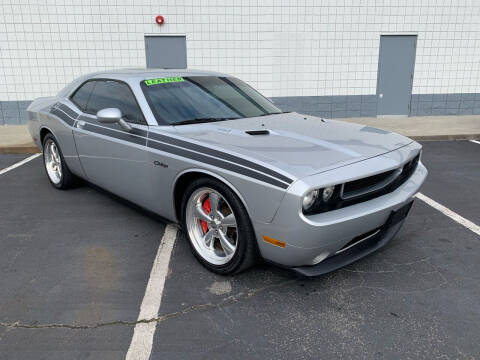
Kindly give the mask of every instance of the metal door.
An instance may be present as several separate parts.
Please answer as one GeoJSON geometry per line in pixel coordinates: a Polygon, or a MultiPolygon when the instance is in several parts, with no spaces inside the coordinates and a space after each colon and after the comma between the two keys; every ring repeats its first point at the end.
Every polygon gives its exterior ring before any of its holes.
{"type": "Polygon", "coordinates": [[[173,68],[178,69],[187,67],[186,46],[186,36],[145,36],[146,64],[148,68],[173,68]]]}
{"type": "Polygon", "coordinates": [[[377,79],[377,115],[408,115],[410,112],[410,105],[413,79],[416,47],[416,41],[417,37],[414,35],[382,35],[380,41],[380,50],[377,79]]]}

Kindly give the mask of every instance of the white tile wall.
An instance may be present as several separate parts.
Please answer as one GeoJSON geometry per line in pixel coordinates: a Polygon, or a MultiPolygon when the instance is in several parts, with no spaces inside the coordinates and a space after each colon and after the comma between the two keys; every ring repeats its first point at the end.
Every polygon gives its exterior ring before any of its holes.
{"type": "Polygon", "coordinates": [[[375,94],[380,34],[418,34],[418,42],[413,93],[465,93],[480,92],[480,1],[474,0],[229,0],[103,0],[0,0],[0,100],[26,100],[54,94],[67,83],[79,75],[102,69],[145,66],[144,34],[187,34],[188,67],[226,72],[242,78],[269,96],[336,95],[375,94]],[[154,22],[157,14],[165,16],[165,25],[159,26],[154,22]]]}

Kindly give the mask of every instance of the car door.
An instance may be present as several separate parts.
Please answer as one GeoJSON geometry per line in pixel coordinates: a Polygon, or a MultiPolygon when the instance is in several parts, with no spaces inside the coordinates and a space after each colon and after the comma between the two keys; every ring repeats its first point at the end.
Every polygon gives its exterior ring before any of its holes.
{"type": "Polygon", "coordinates": [[[72,96],[71,100],[83,111],[77,120],[74,130],[74,137],[81,165],[89,181],[105,189],[145,207],[151,197],[151,188],[149,180],[147,163],[146,140],[148,133],[148,127],[135,97],[128,84],[117,80],[103,79],[96,79],[85,82],[72,96]],[[122,113],[122,118],[132,127],[132,131],[125,131],[117,123],[111,124],[100,123],[95,114],[104,108],[118,108],[122,113]],[[90,93],[86,101],[84,93],[80,99],[83,87],[88,88],[90,93]]]}

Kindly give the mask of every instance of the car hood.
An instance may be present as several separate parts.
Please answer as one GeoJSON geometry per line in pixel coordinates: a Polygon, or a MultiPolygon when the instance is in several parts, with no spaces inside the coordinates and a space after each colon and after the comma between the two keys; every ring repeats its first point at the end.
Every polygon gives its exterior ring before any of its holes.
{"type": "Polygon", "coordinates": [[[372,127],[292,113],[284,113],[266,116],[200,124],[175,126],[176,134],[200,144],[216,148],[268,166],[296,178],[300,178],[329,170],[380,155],[404,146],[413,141],[401,135],[372,127]],[[257,134],[253,132],[268,130],[268,134],[257,134]]]}

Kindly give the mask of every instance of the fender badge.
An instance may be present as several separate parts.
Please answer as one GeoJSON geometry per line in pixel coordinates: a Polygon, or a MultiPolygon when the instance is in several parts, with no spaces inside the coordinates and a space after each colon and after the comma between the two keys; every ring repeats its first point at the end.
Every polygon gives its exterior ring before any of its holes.
{"type": "Polygon", "coordinates": [[[158,161],[154,161],[153,164],[156,166],[161,166],[165,168],[169,167],[168,166],[168,165],[158,161]]]}

